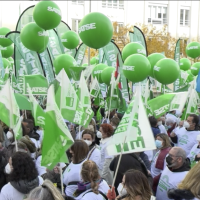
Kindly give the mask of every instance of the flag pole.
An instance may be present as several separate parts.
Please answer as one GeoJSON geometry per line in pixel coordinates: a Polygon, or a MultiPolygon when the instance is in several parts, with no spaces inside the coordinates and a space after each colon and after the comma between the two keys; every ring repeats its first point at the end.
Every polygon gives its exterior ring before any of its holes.
{"type": "Polygon", "coordinates": [[[125,142],[126,142],[126,137],[128,136],[125,136],[124,141],[121,147],[121,151],[117,165],[115,173],[113,180],[111,191],[112,189],[114,186],[114,185],[116,178],[119,167],[119,165],[121,161],[123,151],[125,142]]]}

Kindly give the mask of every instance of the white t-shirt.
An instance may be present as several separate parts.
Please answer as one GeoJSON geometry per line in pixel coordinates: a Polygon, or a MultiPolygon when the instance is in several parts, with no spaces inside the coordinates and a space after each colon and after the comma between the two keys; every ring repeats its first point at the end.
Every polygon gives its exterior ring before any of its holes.
{"type": "Polygon", "coordinates": [[[63,182],[66,186],[65,193],[68,197],[69,196],[73,197],[73,195],[75,191],[78,188],[76,183],[76,185],[67,185],[71,182],[75,182],[73,181],[79,182],[81,181],[81,177],[80,174],[82,166],[82,165],[85,161],[85,160],[83,161],[82,162],[78,164],[74,164],[71,162],[66,169],[63,174],[63,182]]]}
{"type": "Polygon", "coordinates": [[[157,127],[159,128],[161,133],[163,133],[167,134],[167,132],[164,126],[162,124],[157,127]]]}
{"type": "Polygon", "coordinates": [[[197,145],[197,141],[196,139],[198,134],[199,136],[200,132],[200,131],[188,131],[184,128],[182,128],[178,130],[174,133],[177,135],[178,139],[178,141],[177,146],[183,148],[185,150],[186,154],[186,156],[188,156],[192,148],[196,143],[197,145]]]}
{"type": "Polygon", "coordinates": [[[37,159],[35,165],[36,163],[36,166],[38,173],[40,176],[46,173],[46,167],[42,166],[41,165],[42,156],[39,156],[37,159]]]}
{"type": "MultiPolygon", "coordinates": [[[[30,138],[31,140],[35,145],[36,149],[38,149],[39,148],[37,140],[33,138],[30,138]]],[[[35,159],[36,155],[36,152],[32,153],[31,152],[31,157],[35,159]]]]}
{"type": "MultiPolygon", "coordinates": [[[[92,192],[87,192],[91,190],[92,189],[90,189],[88,190],[77,197],[74,199],[79,200],[104,200],[104,197],[99,193],[100,194],[96,194],[92,192]],[[88,194],[85,194],[86,193],[88,194]]],[[[99,189],[97,189],[106,195],[109,189],[110,189],[106,181],[104,179],[99,185],[99,189]]]]}
{"type": "MultiPolygon", "coordinates": [[[[27,196],[28,195],[24,194],[21,193],[17,190],[9,183],[7,183],[2,189],[0,195],[0,200],[22,200],[26,198],[27,196]]],[[[39,176],[38,175],[39,181],[39,185],[42,185],[43,181],[43,179],[39,176]]]]}
{"type": "Polygon", "coordinates": [[[109,156],[106,148],[107,148],[108,145],[111,140],[111,137],[108,138],[102,139],[101,138],[100,145],[101,157],[101,161],[99,167],[100,170],[103,170],[103,166],[104,166],[105,159],[110,158],[111,158],[112,160],[113,156],[109,156]]]}
{"type": "Polygon", "coordinates": [[[188,172],[189,171],[179,172],[174,172],[170,171],[168,167],[165,167],[160,178],[159,183],[157,189],[156,196],[156,200],[170,200],[167,195],[168,190],[171,189],[176,189],[178,184],[184,179],[188,172]]]}
{"type": "MultiPolygon", "coordinates": [[[[157,168],[155,167],[158,157],[160,153],[160,149],[155,155],[152,161],[151,166],[151,174],[153,178],[161,173],[162,173],[163,170],[157,168]]],[[[164,163],[163,169],[165,168],[167,163],[166,164],[166,160],[165,158],[164,163]]]]}
{"type": "Polygon", "coordinates": [[[38,133],[40,136],[39,140],[40,144],[40,148],[43,140],[44,131],[42,130],[37,130],[36,133],[38,133]]]}
{"type": "Polygon", "coordinates": [[[200,148],[197,148],[199,144],[195,144],[192,148],[188,156],[187,156],[190,160],[191,162],[194,161],[196,155],[200,153],[200,148]]]}
{"type": "Polygon", "coordinates": [[[95,162],[97,166],[99,166],[101,161],[101,152],[99,148],[97,146],[92,153],[91,156],[90,153],[91,153],[92,149],[90,151],[88,154],[88,156],[90,155],[90,157],[89,160],[91,160],[95,162]]]}

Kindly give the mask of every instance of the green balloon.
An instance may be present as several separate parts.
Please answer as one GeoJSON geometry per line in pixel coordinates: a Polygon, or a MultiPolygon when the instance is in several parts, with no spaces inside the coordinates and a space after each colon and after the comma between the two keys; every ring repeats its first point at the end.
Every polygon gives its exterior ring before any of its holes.
{"type": "Polygon", "coordinates": [[[11,64],[14,64],[14,59],[12,57],[8,57],[10,58],[7,58],[11,64]]]}
{"type": "Polygon", "coordinates": [[[188,79],[187,77],[188,82],[190,82],[194,80],[194,76],[191,72],[191,70],[187,70],[188,75],[189,73],[188,79]]]}
{"type": "Polygon", "coordinates": [[[67,54],[63,54],[58,56],[57,56],[55,60],[53,61],[53,65],[55,68],[56,75],[58,75],[60,71],[64,68],[65,71],[69,78],[72,78],[71,73],[69,69],[70,67],[77,66],[77,64],[74,58],[71,56],[67,54]]]}
{"type": "Polygon", "coordinates": [[[180,68],[176,61],[172,60],[174,59],[164,58],[157,62],[153,70],[154,76],[156,80],[163,84],[168,84],[172,83],[179,77],[180,73],[180,68]]]}
{"type": "Polygon", "coordinates": [[[189,69],[190,69],[191,63],[189,59],[185,58],[181,58],[180,61],[180,69],[186,71],[189,69]]]}
{"type": "Polygon", "coordinates": [[[41,1],[35,5],[33,12],[33,17],[36,24],[43,29],[46,30],[54,29],[55,28],[60,24],[61,20],[61,11],[57,4],[52,1],[41,1]]]}
{"type": "Polygon", "coordinates": [[[79,44],[79,36],[73,31],[68,31],[64,33],[61,38],[62,43],[66,48],[71,49],[75,49],[79,44]]]}
{"type": "Polygon", "coordinates": [[[2,58],[4,69],[5,69],[11,65],[8,59],[4,58],[2,58]]]}
{"type": "Polygon", "coordinates": [[[145,56],[146,56],[146,51],[144,47],[140,44],[135,42],[130,42],[132,43],[129,43],[123,48],[122,53],[122,57],[124,61],[125,61],[128,56],[135,54],[141,54],[145,56]]]}
{"type": "Polygon", "coordinates": [[[0,45],[4,47],[10,46],[13,42],[9,39],[4,37],[6,36],[5,35],[10,32],[10,29],[9,29],[5,27],[1,27],[0,30],[0,45]]]}
{"type": "Polygon", "coordinates": [[[113,67],[108,67],[104,69],[101,74],[101,79],[106,85],[110,85],[111,77],[112,73],[117,69],[113,67]]]}
{"type": "Polygon", "coordinates": [[[88,65],[89,64],[86,63],[82,64],[82,67],[87,67],[88,65]]]}
{"type": "Polygon", "coordinates": [[[93,57],[90,59],[90,63],[91,65],[98,64],[99,60],[98,61],[97,57],[93,57]]]}
{"type": "Polygon", "coordinates": [[[197,42],[193,42],[189,43],[186,47],[186,52],[187,56],[191,57],[192,58],[198,58],[196,57],[200,56],[200,44],[197,42]]]}
{"type": "Polygon", "coordinates": [[[8,58],[13,55],[14,51],[14,49],[13,45],[11,45],[9,46],[0,48],[2,56],[2,57],[7,58],[8,58]]]}
{"type": "Polygon", "coordinates": [[[200,69],[200,62],[198,62],[194,63],[191,67],[191,73],[195,76],[197,76],[200,69]]]}
{"type": "Polygon", "coordinates": [[[154,53],[152,54],[147,57],[151,65],[151,70],[149,75],[154,78],[153,69],[156,63],[160,60],[166,57],[162,54],[160,53],[154,53]]]}
{"type": "Polygon", "coordinates": [[[45,31],[36,24],[37,23],[31,22],[33,23],[28,23],[28,24],[24,26],[21,32],[20,37],[21,41],[25,47],[33,51],[35,51],[39,53],[43,52],[46,48],[49,40],[48,33],[49,32],[45,31]]]}
{"type": "Polygon", "coordinates": [[[145,79],[146,79],[150,72],[151,68],[149,60],[147,58],[140,54],[133,54],[135,55],[131,55],[125,60],[123,68],[123,72],[126,78],[130,81],[134,82],[134,83],[142,81],[145,79]]]}
{"type": "Polygon", "coordinates": [[[101,64],[96,65],[93,70],[92,73],[93,78],[95,78],[96,77],[99,83],[103,83],[102,79],[101,78],[101,74],[104,69],[108,67],[107,65],[101,63],[101,64]]]}
{"type": "Polygon", "coordinates": [[[106,45],[111,41],[113,33],[113,27],[111,22],[109,18],[103,14],[98,12],[93,12],[88,14],[81,20],[81,21],[79,24],[79,35],[84,44],[85,44],[90,47],[96,49],[98,49],[105,46],[106,45]]]}

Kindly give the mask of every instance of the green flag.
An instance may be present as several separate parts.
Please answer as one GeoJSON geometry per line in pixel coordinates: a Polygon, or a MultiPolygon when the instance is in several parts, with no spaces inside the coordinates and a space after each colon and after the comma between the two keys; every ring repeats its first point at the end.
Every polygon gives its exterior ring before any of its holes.
{"type": "Polygon", "coordinates": [[[77,96],[76,92],[69,79],[64,69],[62,69],[56,78],[60,83],[60,88],[59,86],[56,92],[56,102],[61,111],[62,114],[64,118],[65,119],[71,122],[76,124],[83,125],[83,121],[85,116],[81,101],[79,99],[77,96]]]}
{"type": "Polygon", "coordinates": [[[87,47],[86,45],[82,43],[81,45],[80,43],[80,45],[75,56],[75,60],[76,60],[78,66],[81,66],[83,61],[84,57],[87,47]]]}
{"type": "Polygon", "coordinates": [[[4,72],[5,74],[4,69],[2,58],[1,51],[0,49],[0,51],[0,77],[3,78],[4,76],[4,72]]]}
{"type": "Polygon", "coordinates": [[[96,76],[93,80],[90,91],[90,96],[95,97],[93,98],[97,98],[97,96],[100,91],[100,87],[98,82],[96,78],[96,76]]]}
{"type": "Polygon", "coordinates": [[[89,124],[91,120],[94,115],[92,108],[91,110],[91,105],[90,94],[88,90],[88,89],[83,73],[81,73],[81,77],[80,79],[79,86],[78,90],[77,95],[82,105],[85,115],[85,117],[83,119],[83,123],[82,123],[84,127],[88,127],[89,124]]]}
{"type": "Polygon", "coordinates": [[[42,148],[42,160],[41,165],[51,169],[59,162],[63,162],[66,163],[68,162],[66,154],[66,150],[73,144],[73,139],[69,131],[57,106],[55,100],[54,90],[53,85],[51,85],[48,91],[47,99],[47,103],[45,119],[45,123],[44,136],[42,148]]]}
{"type": "Polygon", "coordinates": [[[31,90],[29,88],[28,92],[29,90],[29,99],[32,105],[32,109],[31,111],[33,118],[34,116],[35,125],[38,126],[45,128],[45,113],[43,109],[42,109],[37,101],[32,94],[31,90]]]}
{"type": "Polygon", "coordinates": [[[155,140],[145,111],[141,96],[139,90],[138,90],[132,100],[123,117],[112,138],[112,141],[108,144],[107,151],[109,155],[116,155],[121,153],[121,150],[124,153],[138,152],[148,150],[156,149],[155,144],[155,140]],[[124,146],[123,150],[122,150],[122,146],[124,141],[125,141],[124,146]]]}

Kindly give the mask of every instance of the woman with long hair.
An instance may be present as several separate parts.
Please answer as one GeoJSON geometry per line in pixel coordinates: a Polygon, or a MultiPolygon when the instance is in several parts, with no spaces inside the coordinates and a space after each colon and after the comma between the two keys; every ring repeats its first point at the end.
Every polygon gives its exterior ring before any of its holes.
{"type": "Polygon", "coordinates": [[[179,200],[199,200],[200,198],[200,162],[198,162],[187,174],[181,183],[179,184],[177,189],[170,189],[168,192],[168,196],[170,199],[179,200]]]}
{"type": "MultiPolygon", "coordinates": [[[[117,189],[119,194],[120,195],[116,197],[116,200],[150,200],[152,194],[151,190],[147,177],[141,172],[137,170],[131,170],[133,169],[129,170],[124,174],[122,181],[122,183],[120,183],[117,189]]],[[[107,195],[108,199],[111,200],[115,199],[115,195],[111,194],[114,193],[114,188],[111,190],[113,191],[112,193],[110,189],[107,195]]]]}
{"type": "Polygon", "coordinates": [[[47,180],[45,180],[41,186],[37,187],[31,191],[29,195],[28,196],[27,200],[64,200],[63,196],[61,194],[58,190],[53,184],[51,181],[47,180]]]}
{"type": "Polygon", "coordinates": [[[78,183],[78,188],[75,192],[74,195],[75,199],[80,200],[101,200],[107,198],[106,195],[109,189],[109,187],[105,180],[104,180],[100,177],[96,163],[90,160],[88,160],[84,162],[82,166],[81,173],[82,181],[78,183]]]}
{"type": "Polygon", "coordinates": [[[23,200],[29,192],[43,183],[43,179],[42,178],[38,176],[37,169],[36,170],[35,164],[32,159],[27,153],[21,152],[16,152],[10,157],[9,161],[10,162],[6,165],[5,170],[8,175],[9,184],[8,182],[2,189],[0,195],[0,199],[3,200],[23,200]]]}
{"type": "Polygon", "coordinates": [[[74,193],[77,188],[77,184],[80,180],[81,182],[80,172],[82,165],[85,161],[87,158],[87,157],[89,150],[88,146],[85,141],[80,140],[76,140],[72,146],[70,147],[69,151],[72,156],[72,161],[68,166],[64,172],[63,175],[63,182],[66,186],[65,191],[65,195],[74,197],[73,196],[74,193]]]}

